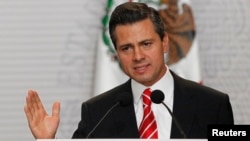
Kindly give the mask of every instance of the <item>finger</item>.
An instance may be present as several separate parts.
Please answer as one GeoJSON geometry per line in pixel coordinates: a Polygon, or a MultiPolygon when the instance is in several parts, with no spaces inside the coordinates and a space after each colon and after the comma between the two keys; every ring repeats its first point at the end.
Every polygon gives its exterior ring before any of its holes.
{"type": "Polygon", "coordinates": [[[32,122],[33,118],[32,114],[29,109],[27,105],[24,106],[24,111],[29,124],[32,122]]]}
{"type": "Polygon", "coordinates": [[[32,100],[34,96],[33,92],[32,90],[28,90],[28,95],[26,97],[26,105],[24,106],[24,110],[28,121],[29,125],[32,124],[33,119],[35,118],[34,115],[35,117],[35,112],[33,104],[34,101],[32,100]]]}
{"type": "Polygon", "coordinates": [[[36,91],[32,91],[33,95],[33,100],[34,104],[33,102],[35,109],[39,110],[42,109],[43,109],[43,104],[42,106],[40,98],[37,92],[36,91]]]}
{"type": "Polygon", "coordinates": [[[32,98],[33,100],[32,96],[33,98],[33,93],[30,89],[28,92],[28,95],[26,97],[26,104],[27,108],[26,106],[26,111],[30,113],[31,115],[32,116],[33,116],[35,111],[34,112],[33,102],[32,98]]]}
{"type": "Polygon", "coordinates": [[[43,110],[46,114],[45,109],[41,100],[37,92],[35,92],[36,98],[35,96],[36,100],[35,98],[38,109],[43,110]]]}
{"type": "Polygon", "coordinates": [[[52,111],[52,116],[60,116],[60,102],[56,102],[53,104],[52,111]]]}

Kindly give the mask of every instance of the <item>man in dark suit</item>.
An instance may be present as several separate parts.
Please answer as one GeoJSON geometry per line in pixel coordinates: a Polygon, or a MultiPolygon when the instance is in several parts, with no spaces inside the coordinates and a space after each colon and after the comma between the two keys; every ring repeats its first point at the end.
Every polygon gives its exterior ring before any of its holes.
{"type": "MultiPolygon", "coordinates": [[[[174,117],[172,117],[163,104],[157,104],[153,103],[151,107],[154,114],[157,125],[157,131],[158,139],[178,138],[207,138],[207,126],[210,124],[234,124],[233,114],[232,109],[228,95],[216,90],[182,78],[178,76],[168,68],[164,61],[164,55],[169,50],[167,33],[165,32],[164,25],[157,11],[142,3],[125,3],[118,6],[111,15],[109,26],[109,32],[113,43],[116,50],[119,61],[123,70],[130,78],[128,81],[83,103],[82,106],[81,120],[72,138],[140,138],[139,129],[140,124],[143,119],[143,104],[141,96],[144,89],[159,90],[163,91],[165,97],[164,101],[172,112],[174,117]],[[181,129],[176,126],[177,120],[181,129]]],[[[37,92],[30,90],[26,99],[27,101],[24,109],[29,123],[29,126],[35,138],[54,138],[59,124],[59,117],[60,105],[58,102],[54,103],[52,116],[48,116],[42,104],[37,92]]]]}

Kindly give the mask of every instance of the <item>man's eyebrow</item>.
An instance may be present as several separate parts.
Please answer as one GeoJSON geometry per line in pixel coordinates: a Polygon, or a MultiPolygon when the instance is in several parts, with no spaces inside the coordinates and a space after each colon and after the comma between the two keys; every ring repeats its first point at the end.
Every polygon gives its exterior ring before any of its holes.
{"type": "Polygon", "coordinates": [[[132,46],[132,44],[130,43],[126,43],[124,44],[123,44],[117,47],[119,47],[120,48],[128,46],[132,46]]]}
{"type": "Polygon", "coordinates": [[[152,42],[154,40],[152,39],[147,39],[140,41],[139,44],[144,44],[146,42],[152,42]]]}

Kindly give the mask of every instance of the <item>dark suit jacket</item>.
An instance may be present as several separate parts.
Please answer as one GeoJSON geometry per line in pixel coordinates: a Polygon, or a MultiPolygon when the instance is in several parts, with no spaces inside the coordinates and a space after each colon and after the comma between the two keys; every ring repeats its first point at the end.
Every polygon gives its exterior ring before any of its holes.
{"type": "MultiPolygon", "coordinates": [[[[179,77],[175,73],[171,72],[173,76],[174,80],[174,93],[173,110],[173,114],[177,119],[188,138],[207,138],[207,125],[212,124],[234,124],[233,114],[231,105],[229,99],[228,95],[213,89],[205,86],[179,77]]],[[[96,126],[98,122],[117,101],[117,97],[121,94],[125,92],[131,97],[131,102],[128,106],[124,106],[118,105],[113,109],[98,126],[89,136],[88,138],[139,138],[139,135],[136,120],[133,102],[131,86],[131,80],[128,80],[127,82],[117,87],[95,97],[87,101],[82,104],[81,119],[78,126],[77,130],[73,134],[72,138],[86,138],[91,131],[96,126]]],[[[183,137],[178,129],[172,120],[171,138],[181,138],[183,137]]],[[[167,110],[163,112],[167,112],[167,110]]]]}

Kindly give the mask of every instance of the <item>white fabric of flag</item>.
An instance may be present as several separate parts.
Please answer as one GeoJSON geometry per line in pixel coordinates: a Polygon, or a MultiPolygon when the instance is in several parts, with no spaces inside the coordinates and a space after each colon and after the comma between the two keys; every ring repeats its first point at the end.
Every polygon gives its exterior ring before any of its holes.
{"type": "Polygon", "coordinates": [[[202,80],[200,67],[199,54],[198,42],[196,38],[195,38],[193,42],[192,46],[185,58],[182,59],[178,62],[169,66],[171,70],[172,70],[180,76],[186,79],[188,79],[202,84],[202,80]]]}
{"type": "MultiPolygon", "coordinates": [[[[93,94],[96,95],[100,94],[128,80],[128,76],[125,75],[120,67],[118,62],[115,56],[115,52],[110,39],[108,44],[104,42],[104,35],[109,38],[108,29],[108,19],[106,25],[103,25],[106,30],[100,35],[100,39],[98,43],[96,57],[96,61],[94,85],[93,94]]],[[[107,7],[106,7],[108,10],[106,14],[106,18],[109,19],[111,13],[116,6],[122,3],[127,2],[129,1],[127,0],[107,0],[107,7]]]]}

